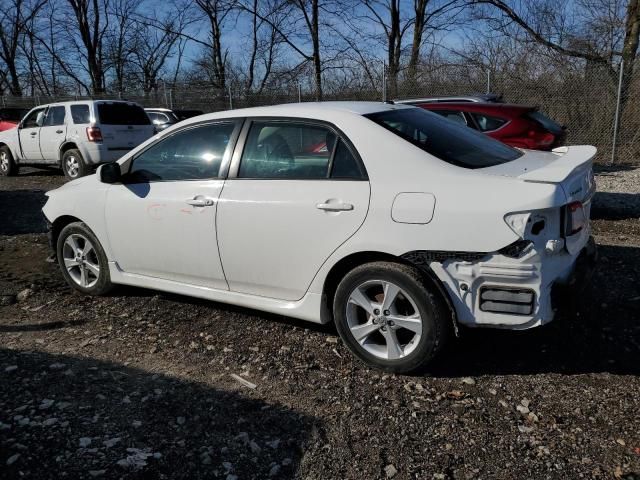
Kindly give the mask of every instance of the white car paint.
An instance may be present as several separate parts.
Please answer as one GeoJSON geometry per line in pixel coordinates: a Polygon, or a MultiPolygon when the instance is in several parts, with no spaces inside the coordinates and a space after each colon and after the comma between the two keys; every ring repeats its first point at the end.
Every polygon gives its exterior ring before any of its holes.
{"type": "Polygon", "coordinates": [[[549,295],[552,283],[567,279],[589,237],[588,228],[566,240],[575,247],[568,252],[560,235],[560,208],[578,198],[588,204],[594,189],[590,172],[594,147],[571,147],[559,153],[528,151],[518,160],[494,167],[472,170],[445,163],[369,120],[363,114],[413,107],[364,102],[325,102],[253,108],[209,114],[187,120],[160,133],[118,160],[122,172],[128,171],[132,159],[147,146],[193,124],[225,119],[294,117],[328,122],[338,128],[357,150],[365,165],[369,181],[257,180],[230,178],[222,180],[150,183],[150,195],[133,198],[127,186],[102,184],[96,175],[77,180],[51,192],[43,211],[51,223],[69,215],[86,223],[100,240],[108,258],[112,282],[158,289],[240,305],[317,322],[329,321],[323,302],[326,280],[335,264],[352,255],[367,252],[399,257],[411,252],[451,252],[451,259],[427,261],[449,296],[459,322],[471,326],[491,326],[507,328],[530,328],[550,321],[554,316],[549,295]],[[535,309],[529,316],[480,311],[479,290],[486,285],[532,289],[536,295],[535,309]],[[519,235],[504,220],[514,212],[523,212],[525,220],[546,218],[544,233],[533,238],[530,229],[519,235]],[[524,237],[534,241],[530,251],[518,259],[510,258],[497,252],[524,237]],[[212,199],[214,205],[198,214],[185,202],[201,194],[212,199]],[[334,203],[354,207],[332,211],[320,210],[317,205],[334,203]],[[481,252],[477,259],[464,260],[465,253],[481,252]]]}

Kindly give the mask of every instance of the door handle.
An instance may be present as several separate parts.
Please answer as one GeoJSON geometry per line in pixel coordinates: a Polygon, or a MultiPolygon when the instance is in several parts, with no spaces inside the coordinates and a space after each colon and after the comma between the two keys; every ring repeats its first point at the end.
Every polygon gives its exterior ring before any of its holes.
{"type": "Polygon", "coordinates": [[[59,134],[63,133],[63,130],[56,130],[56,133],[59,134]]]}
{"type": "Polygon", "coordinates": [[[209,198],[196,197],[191,199],[186,200],[186,203],[193,206],[198,207],[214,206],[215,202],[213,199],[209,198]]]}
{"type": "Polygon", "coordinates": [[[32,136],[36,136],[37,134],[37,132],[31,132],[30,135],[32,136]]]}
{"type": "Polygon", "coordinates": [[[354,209],[354,207],[352,204],[344,203],[320,203],[315,206],[319,209],[330,212],[350,211],[354,209]]]}

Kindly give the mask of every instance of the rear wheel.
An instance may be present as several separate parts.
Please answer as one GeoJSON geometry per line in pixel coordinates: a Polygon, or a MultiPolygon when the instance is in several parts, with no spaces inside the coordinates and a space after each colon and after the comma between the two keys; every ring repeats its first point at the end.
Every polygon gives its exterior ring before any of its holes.
{"type": "Polygon", "coordinates": [[[90,229],[83,222],[76,222],[65,226],[58,237],[56,250],[59,265],[65,279],[69,285],[80,292],[92,295],[101,295],[107,293],[112,287],[109,274],[107,258],[98,240],[90,229]]]}
{"type": "Polygon", "coordinates": [[[13,157],[9,148],[5,146],[0,147],[0,175],[5,176],[12,176],[18,174],[19,167],[16,163],[13,157]]]}
{"type": "Polygon", "coordinates": [[[357,357],[370,366],[397,373],[408,373],[426,366],[441,350],[448,336],[449,328],[446,311],[439,297],[432,293],[417,269],[405,265],[387,262],[376,262],[360,266],[348,273],[338,286],[334,301],[334,317],[337,329],[343,341],[357,357]]]}
{"type": "Polygon", "coordinates": [[[62,157],[62,169],[66,177],[71,180],[87,175],[90,171],[90,169],[85,162],[79,150],[75,149],[70,149],[65,151],[62,157]]]}

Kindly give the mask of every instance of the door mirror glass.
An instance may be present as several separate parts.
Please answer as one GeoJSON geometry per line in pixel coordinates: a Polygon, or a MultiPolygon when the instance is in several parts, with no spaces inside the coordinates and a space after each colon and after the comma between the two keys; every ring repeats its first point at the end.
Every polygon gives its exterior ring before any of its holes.
{"type": "Polygon", "coordinates": [[[37,114],[36,121],[37,126],[42,126],[44,121],[44,115],[45,117],[44,111],[42,111],[37,114]]]}
{"type": "Polygon", "coordinates": [[[100,182],[107,184],[112,184],[116,183],[120,181],[122,176],[120,166],[118,163],[114,162],[115,163],[108,163],[101,166],[99,172],[100,182]]]}

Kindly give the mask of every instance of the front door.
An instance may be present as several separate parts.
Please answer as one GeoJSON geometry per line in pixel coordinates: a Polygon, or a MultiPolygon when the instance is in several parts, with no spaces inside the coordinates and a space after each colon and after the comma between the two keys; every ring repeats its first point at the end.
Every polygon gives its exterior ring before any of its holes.
{"type": "Polygon", "coordinates": [[[61,105],[49,106],[41,128],[39,133],[40,141],[40,149],[43,159],[48,162],[56,162],[60,160],[60,147],[64,141],[66,133],[65,116],[65,106],[61,105]]]}
{"type": "Polygon", "coordinates": [[[32,110],[23,120],[19,128],[19,137],[21,153],[21,158],[28,162],[35,162],[37,163],[42,161],[42,157],[40,149],[40,137],[39,139],[40,126],[45,114],[46,106],[32,110]]]}
{"type": "Polygon", "coordinates": [[[119,268],[128,273],[149,276],[194,285],[218,289],[228,289],[218,253],[215,219],[219,196],[225,181],[220,176],[221,166],[231,153],[231,138],[238,125],[233,122],[219,122],[186,128],[174,133],[150,147],[133,159],[129,172],[125,174],[123,184],[114,184],[108,189],[105,213],[111,249],[119,268]]]}
{"type": "Polygon", "coordinates": [[[256,121],[251,122],[239,165],[234,165],[220,198],[217,222],[219,248],[229,288],[233,291],[286,300],[297,300],[303,297],[317,272],[328,257],[362,225],[368,209],[370,188],[365,172],[354,151],[330,126],[302,121],[256,121]]]}

